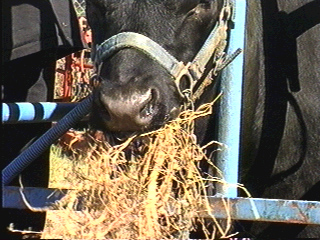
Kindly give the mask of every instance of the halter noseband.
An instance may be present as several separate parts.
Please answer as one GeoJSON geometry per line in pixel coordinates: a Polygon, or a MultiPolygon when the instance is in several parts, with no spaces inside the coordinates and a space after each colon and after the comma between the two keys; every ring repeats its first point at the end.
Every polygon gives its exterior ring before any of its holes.
{"type": "Polygon", "coordinates": [[[109,58],[119,51],[126,48],[131,48],[139,50],[160,64],[173,78],[177,89],[182,98],[186,98],[190,101],[194,101],[200,97],[205,87],[212,83],[212,79],[211,75],[217,75],[217,72],[221,70],[241,52],[238,50],[229,57],[225,54],[227,43],[227,34],[229,22],[233,20],[233,16],[235,4],[233,0],[224,0],[224,4],[219,16],[219,20],[213,29],[200,50],[191,62],[186,64],[178,60],[157,43],[151,39],[141,34],[133,32],[124,32],[114,35],[97,46],[92,55],[93,60],[99,75],[102,62],[109,58]],[[214,62],[214,66],[195,92],[194,88],[200,78],[202,78],[207,64],[212,57],[214,62]],[[190,88],[183,90],[180,89],[180,81],[183,76],[187,76],[190,82],[190,88]]]}

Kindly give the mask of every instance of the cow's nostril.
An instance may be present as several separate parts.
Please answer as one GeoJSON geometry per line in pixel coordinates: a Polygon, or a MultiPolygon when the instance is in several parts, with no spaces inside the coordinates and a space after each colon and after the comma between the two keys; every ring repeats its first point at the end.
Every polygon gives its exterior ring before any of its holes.
{"type": "Polygon", "coordinates": [[[153,115],[154,115],[155,110],[155,106],[157,97],[157,93],[155,89],[151,89],[150,94],[150,96],[146,102],[145,107],[144,105],[140,112],[140,117],[143,118],[149,118],[153,115]]]}
{"type": "Polygon", "coordinates": [[[138,131],[147,128],[152,122],[154,118],[158,112],[157,101],[159,93],[154,89],[149,89],[144,92],[118,92],[117,96],[115,96],[115,93],[111,94],[101,93],[101,104],[102,110],[101,109],[102,116],[107,118],[104,119],[108,130],[115,132],[116,131],[138,131]]]}

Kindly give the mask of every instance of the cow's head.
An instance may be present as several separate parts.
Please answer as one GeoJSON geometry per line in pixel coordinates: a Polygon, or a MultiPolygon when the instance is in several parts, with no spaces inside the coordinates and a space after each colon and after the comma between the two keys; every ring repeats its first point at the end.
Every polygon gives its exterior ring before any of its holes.
{"type": "MultiPolygon", "coordinates": [[[[94,89],[94,104],[91,116],[91,123],[94,128],[110,132],[138,132],[151,130],[162,125],[167,121],[176,117],[180,110],[184,100],[180,93],[188,86],[188,81],[181,80],[178,88],[172,76],[156,61],[142,51],[132,48],[124,48],[102,61],[99,67],[99,78],[100,84],[94,89]]],[[[93,46],[98,45],[111,37],[123,32],[132,32],[144,35],[160,45],[170,54],[180,61],[186,63],[192,60],[203,44],[218,18],[221,2],[216,0],[87,0],[87,17],[93,33],[93,46]]]]}

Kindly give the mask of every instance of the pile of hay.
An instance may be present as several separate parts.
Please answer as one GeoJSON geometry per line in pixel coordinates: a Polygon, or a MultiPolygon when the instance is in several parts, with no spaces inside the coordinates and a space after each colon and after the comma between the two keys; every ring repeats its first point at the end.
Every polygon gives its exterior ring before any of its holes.
{"type": "Polygon", "coordinates": [[[97,142],[92,148],[94,153],[77,163],[72,171],[67,175],[75,175],[77,180],[71,184],[76,190],[70,193],[58,207],[61,211],[54,211],[55,219],[49,222],[43,234],[43,238],[82,238],[99,239],[103,238],[144,239],[188,238],[189,232],[195,229],[195,225],[200,225],[207,238],[213,238],[216,233],[223,236],[228,234],[230,224],[222,227],[214,216],[210,215],[211,210],[208,202],[205,197],[207,187],[217,181],[222,181],[219,178],[202,174],[199,167],[200,161],[206,161],[215,168],[205,154],[206,148],[212,144],[218,144],[213,142],[203,147],[199,146],[193,133],[195,119],[210,114],[212,110],[212,104],[205,104],[196,111],[185,111],[175,120],[158,130],[141,136],[132,137],[120,145],[112,147],[104,142],[97,142]],[[138,138],[142,139],[139,149],[135,151],[130,151],[130,158],[127,152],[138,138]],[[214,223],[214,230],[207,229],[207,221],[214,223]],[[201,216],[205,212],[212,218],[206,221],[201,216]]]}

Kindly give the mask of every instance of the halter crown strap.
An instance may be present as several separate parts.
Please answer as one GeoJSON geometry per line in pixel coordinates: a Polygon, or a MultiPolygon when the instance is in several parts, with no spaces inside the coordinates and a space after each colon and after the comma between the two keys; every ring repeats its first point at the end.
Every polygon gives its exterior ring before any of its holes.
{"type": "Polygon", "coordinates": [[[160,45],[149,38],[141,34],[133,32],[123,32],[113,36],[106,40],[98,46],[95,53],[93,57],[94,62],[99,66],[104,60],[110,57],[119,51],[125,48],[133,48],[142,51],[152,59],[156,61],[161,65],[167,70],[169,74],[176,78],[185,66],[183,62],[180,62],[174,57],[170,54],[162,47],[160,45]]]}

